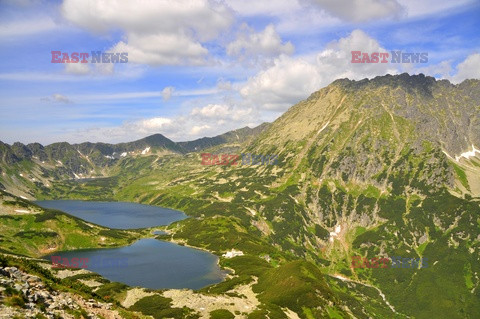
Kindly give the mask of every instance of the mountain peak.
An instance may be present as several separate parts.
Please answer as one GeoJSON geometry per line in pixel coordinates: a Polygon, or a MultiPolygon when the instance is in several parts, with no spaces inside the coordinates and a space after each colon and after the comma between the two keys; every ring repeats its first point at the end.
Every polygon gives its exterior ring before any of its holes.
{"type": "Polygon", "coordinates": [[[396,88],[401,87],[406,89],[409,93],[418,92],[431,96],[432,92],[432,87],[440,82],[444,85],[453,86],[448,80],[437,81],[434,77],[426,76],[423,73],[411,75],[407,73],[401,73],[403,74],[393,75],[389,74],[382,76],[378,76],[371,79],[366,78],[358,81],[344,78],[335,81],[330,85],[339,86],[345,89],[361,90],[373,88],[387,87],[396,88]]]}

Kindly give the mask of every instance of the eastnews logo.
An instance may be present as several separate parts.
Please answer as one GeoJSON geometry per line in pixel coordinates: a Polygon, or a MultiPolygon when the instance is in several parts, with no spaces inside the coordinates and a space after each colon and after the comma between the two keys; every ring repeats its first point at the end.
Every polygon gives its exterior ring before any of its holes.
{"type": "Polygon", "coordinates": [[[128,63],[128,52],[118,53],[113,53],[97,51],[91,51],[91,55],[85,52],[73,52],[70,56],[68,52],[55,51],[51,51],[52,58],[51,63],[86,63],[90,62],[87,59],[91,56],[91,63],[128,63]]]}
{"type": "Polygon", "coordinates": [[[389,61],[390,54],[387,52],[374,52],[370,54],[365,52],[357,51],[351,51],[352,57],[351,63],[408,63],[428,63],[428,52],[417,53],[413,53],[398,51],[391,51],[391,60],[389,61]]]}
{"type": "Polygon", "coordinates": [[[77,257],[69,258],[58,256],[51,256],[52,268],[83,268],[85,269],[90,267],[95,269],[100,268],[123,268],[128,267],[128,257],[112,257],[108,258],[98,257],[89,258],[85,257],[77,257]]]}
{"type": "Polygon", "coordinates": [[[262,155],[246,153],[242,153],[241,156],[234,154],[220,154],[222,155],[207,153],[202,153],[201,156],[202,160],[201,164],[204,165],[241,165],[277,165],[278,155],[262,155]],[[241,159],[240,164],[236,161],[241,159]]]}
{"type": "Polygon", "coordinates": [[[412,269],[427,268],[428,266],[428,257],[418,258],[408,258],[396,256],[388,257],[376,257],[369,259],[365,257],[359,256],[352,256],[351,268],[388,268],[391,263],[391,268],[408,268],[412,269]]]}

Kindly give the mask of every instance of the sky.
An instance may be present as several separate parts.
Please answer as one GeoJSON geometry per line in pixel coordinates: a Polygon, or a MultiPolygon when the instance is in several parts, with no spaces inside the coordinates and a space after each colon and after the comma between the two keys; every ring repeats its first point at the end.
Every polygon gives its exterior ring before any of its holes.
{"type": "Polygon", "coordinates": [[[457,84],[466,79],[480,78],[480,0],[227,0],[223,1],[205,0],[72,0],[56,1],[34,0],[0,0],[0,140],[10,144],[14,142],[47,144],[64,141],[77,144],[85,141],[113,143],[132,141],[158,132],[175,141],[185,141],[207,136],[215,136],[231,130],[273,121],[290,107],[339,78],[359,80],[387,74],[422,73],[457,84]],[[91,63],[91,51],[106,53],[127,53],[128,63],[91,63]],[[387,63],[352,63],[352,51],[359,51],[371,58],[374,52],[390,53],[387,63]],[[52,63],[52,51],[59,51],[71,57],[72,53],[90,53],[86,63],[52,63]],[[427,61],[423,63],[405,60],[392,64],[391,51],[406,53],[427,53],[427,61]]]}

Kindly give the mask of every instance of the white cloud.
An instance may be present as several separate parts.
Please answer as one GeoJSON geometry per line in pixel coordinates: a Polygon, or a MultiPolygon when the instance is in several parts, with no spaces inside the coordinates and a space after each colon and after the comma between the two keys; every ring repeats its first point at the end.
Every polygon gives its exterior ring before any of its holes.
{"type": "Polygon", "coordinates": [[[480,53],[475,53],[470,55],[462,62],[457,65],[457,72],[451,79],[453,83],[459,83],[466,79],[480,79],[480,53]]]}
{"type": "Polygon", "coordinates": [[[56,28],[55,22],[49,17],[45,17],[43,18],[27,19],[27,20],[4,23],[0,24],[0,38],[13,37],[31,35],[43,32],[51,31],[56,28]]]}
{"type": "Polygon", "coordinates": [[[281,0],[269,1],[247,0],[227,0],[228,5],[234,9],[238,14],[245,16],[252,16],[265,15],[276,16],[283,15],[296,10],[299,8],[299,3],[295,0],[281,0]]]}
{"type": "Polygon", "coordinates": [[[164,101],[168,101],[171,97],[173,92],[174,92],[175,88],[173,87],[165,87],[162,91],[162,98],[164,101]]]}
{"type": "Polygon", "coordinates": [[[121,41],[113,48],[119,52],[128,52],[129,58],[129,62],[138,63],[143,63],[153,65],[180,65],[184,64],[199,65],[205,64],[208,50],[199,43],[194,41],[189,37],[184,34],[164,34],[138,35],[133,33],[129,33],[128,38],[128,44],[121,41]]]}
{"type": "Polygon", "coordinates": [[[68,104],[73,103],[69,98],[63,95],[56,93],[54,94],[51,95],[53,96],[43,98],[40,100],[47,102],[59,103],[68,104]]]}
{"type": "Polygon", "coordinates": [[[449,79],[453,69],[451,65],[451,61],[447,60],[448,61],[443,61],[437,64],[427,65],[429,66],[415,68],[413,65],[408,65],[403,69],[407,72],[411,74],[414,73],[424,73],[422,74],[433,76],[442,79],[449,79]]]}
{"type": "Polygon", "coordinates": [[[355,0],[310,0],[313,4],[317,4],[318,6],[334,16],[349,22],[365,22],[378,19],[393,18],[399,18],[405,15],[404,7],[399,4],[396,0],[361,0],[363,1],[355,0]]]}
{"type": "Polygon", "coordinates": [[[261,16],[269,18],[273,17],[275,20],[276,30],[284,34],[289,33],[298,33],[303,35],[317,31],[332,26],[339,25],[340,20],[335,18],[321,10],[316,10],[318,5],[312,6],[310,0],[275,0],[269,1],[247,0],[227,0],[228,5],[234,9],[239,16],[248,18],[261,16]],[[308,23],[299,23],[299,21],[308,21],[308,23]]]}
{"type": "MultiPolygon", "coordinates": [[[[84,94],[76,96],[76,99],[85,103],[90,103],[95,102],[120,100],[133,99],[137,100],[147,98],[154,98],[161,97],[162,99],[167,96],[168,91],[170,91],[170,96],[189,97],[193,97],[213,95],[219,91],[215,88],[208,88],[188,90],[176,90],[172,87],[168,87],[160,91],[137,91],[117,93],[84,94]]],[[[1,73],[0,78],[1,80],[1,73]]]]}
{"type": "Polygon", "coordinates": [[[274,61],[274,65],[250,78],[240,90],[240,94],[248,101],[254,105],[265,109],[281,111],[302,99],[306,98],[315,91],[337,79],[347,77],[351,79],[359,79],[387,73],[396,73],[396,69],[387,63],[351,63],[351,51],[359,50],[363,52],[384,52],[377,41],[360,30],[354,30],[348,37],[329,43],[324,50],[316,54],[316,59],[308,56],[295,58],[283,55],[274,61]]]}
{"type": "Polygon", "coordinates": [[[258,59],[263,58],[275,57],[281,54],[286,54],[291,55],[294,51],[294,45],[290,42],[282,43],[282,39],[276,31],[274,25],[270,24],[262,31],[257,33],[254,29],[245,24],[243,24],[236,40],[228,44],[226,49],[227,55],[235,57],[241,62],[248,61],[257,62],[258,59]]]}
{"type": "Polygon", "coordinates": [[[408,72],[411,73],[423,73],[427,75],[434,76],[440,79],[446,79],[455,84],[457,84],[467,79],[480,79],[480,53],[472,53],[466,58],[455,67],[457,68],[452,67],[452,60],[446,60],[436,64],[429,65],[424,67],[420,67],[416,68],[412,66],[408,72]]]}
{"type": "Polygon", "coordinates": [[[118,43],[114,48],[120,52],[129,52],[129,62],[143,63],[155,65],[205,64],[208,51],[201,43],[212,40],[221,32],[228,28],[233,21],[232,13],[228,7],[223,4],[207,0],[195,0],[177,1],[159,0],[123,1],[107,0],[102,2],[93,0],[65,0],[62,6],[62,13],[69,21],[94,32],[106,32],[119,29],[125,32],[125,40],[118,43]]]}
{"type": "MultiPolygon", "coordinates": [[[[67,68],[67,62],[65,65],[65,73],[45,72],[18,72],[0,73],[0,80],[31,82],[41,82],[45,81],[52,82],[71,82],[94,81],[104,81],[109,79],[112,73],[103,73],[99,71],[102,69],[95,68],[95,70],[99,72],[95,73],[91,70],[82,77],[78,76],[83,71],[87,71],[80,67],[78,69],[74,68],[67,68]]],[[[143,74],[143,70],[139,66],[135,67],[130,67],[126,68],[120,72],[115,73],[115,77],[118,79],[124,78],[125,79],[139,78],[143,74]]],[[[76,65],[71,63],[70,63],[70,65],[76,65]]]]}
{"type": "Polygon", "coordinates": [[[72,101],[65,96],[60,94],[53,94],[53,99],[58,102],[68,104],[68,103],[72,103],[72,101]]]}
{"type": "Polygon", "coordinates": [[[228,91],[232,90],[232,83],[229,81],[222,78],[219,78],[217,82],[217,87],[219,90],[228,91]]]}
{"type": "Polygon", "coordinates": [[[444,12],[450,12],[456,8],[457,8],[471,4],[475,2],[475,0],[463,0],[449,1],[427,0],[420,1],[416,0],[397,0],[405,9],[409,17],[415,17],[428,15],[437,14],[444,12]]]}
{"type": "Polygon", "coordinates": [[[89,74],[91,71],[91,70],[88,65],[88,63],[66,63],[65,65],[65,69],[66,73],[72,74],[83,75],[89,74]]]}
{"type": "Polygon", "coordinates": [[[365,52],[370,54],[374,52],[390,52],[384,48],[373,38],[364,32],[358,29],[351,32],[350,36],[329,43],[324,50],[317,55],[317,65],[323,77],[322,81],[322,85],[327,85],[334,80],[339,78],[360,79],[388,73],[396,73],[398,65],[393,65],[389,63],[352,63],[352,51],[358,51],[365,52]]]}
{"type": "Polygon", "coordinates": [[[321,75],[316,67],[302,58],[293,58],[283,55],[275,60],[273,66],[261,72],[248,80],[247,84],[241,88],[240,92],[242,96],[253,104],[254,106],[272,110],[285,110],[286,108],[319,88],[321,81],[321,75]]]}
{"type": "Polygon", "coordinates": [[[201,108],[195,108],[191,111],[191,115],[197,115],[208,118],[217,117],[224,117],[229,114],[229,107],[225,105],[214,104],[210,104],[206,106],[201,108]]]}
{"type": "Polygon", "coordinates": [[[191,136],[192,135],[196,135],[203,132],[208,131],[211,127],[208,125],[200,125],[202,126],[196,125],[195,127],[194,125],[190,131],[191,136]]]}
{"type": "Polygon", "coordinates": [[[196,117],[200,119],[207,119],[216,121],[228,119],[234,121],[244,119],[253,114],[253,109],[246,107],[240,107],[232,106],[224,104],[209,104],[205,106],[193,108],[190,115],[196,117]]]}
{"type": "Polygon", "coordinates": [[[168,118],[160,117],[156,117],[154,118],[153,118],[136,122],[133,125],[138,127],[139,130],[142,131],[148,132],[154,130],[159,130],[163,128],[165,128],[171,125],[172,124],[172,120],[168,118]]]}
{"type": "Polygon", "coordinates": [[[252,127],[260,124],[262,120],[258,113],[252,108],[225,104],[208,104],[204,106],[194,108],[186,115],[178,115],[170,117],[159,116],[131,121],[127,121],[120,125],[107,127],[87,128],[77,130],[68,134],[68,140],[77,142],[90,141],[107,141],[113,143],[129,141],[142,138],[149,135],[159,133],[174,141],[191,140],[207,136],[215,136],[240,127],[248,126],[252,127]]]}

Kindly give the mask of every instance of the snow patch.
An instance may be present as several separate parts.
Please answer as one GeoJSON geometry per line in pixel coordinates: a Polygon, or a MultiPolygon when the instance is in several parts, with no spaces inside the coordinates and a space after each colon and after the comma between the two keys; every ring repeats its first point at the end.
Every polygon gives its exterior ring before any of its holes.
{"type": "Polygon", "coordinates": [[[23,196],[20,195],[19,197],[23,199],[26,199],[27,201],[27,198],[23,196]]]}
{"type": "Polygon", "coordinates": [[[330,235],[329,241],[332,242],[334,241],[334,238],[338,236],[338,235],[341,231],[341,226],[339,225],[337,225],[334,232],[331,232],[329,233],[330,235]]]}
{"type": "Polygon", "coordinates": [[[335,232],[336,234],[340,233],[341,229],[341,227],[339,224],[337,227],[336,225],[335,232]]]}
{"type": "Polygon", "coordinates": [[[462,157],[468,159],[471,157],[475,157],[477,152],[478,153],[480,154],[480,150],[475,148],[475,147],[472,143],[472,151],[468,151],[461,154],[459,155],[461,156],[455,156],[455,160],[458,162],[462,157]]]}
{"type": "Polygon", "coordinates": [[[22,173],[20,173],[19,176],[24,177],[22,173]]]}
{"type": "Polygon", "coordinates": [[[141,153],[143,155],[144,155],[149,152],[150,152],[150,147],[148,147],[144,149],[141,153]]]}
{"type": "Polygon", "coordinates": [[[339,279],[343,281],[347,281],[349,279],[345,277],[340,275],[332,275],[332,277],[339,279]]]}
{"type": "Polygon", "coordinates": [[[103,157],[110,159],[114,159],[114,157],[109,155],[107,155],[103,157]]]}
{"type": "Polygon", "coordinates": [[[253,215],[251,216],[256,216],[256,211],[252,209],[248,208],[245,208],[253,215]]]}
{"type": "Polygon", "coordinates": [[[243,256],[244,254],[243,252],[238,250],[232,249],[232,250],[227,252],[222,255],[223,257],[228,258],[232,258],[238,256],[243,256]]]}
{"type": "Polygon", "coordinates": [[[127,152],[122,152],[124,153],[121,153],[120,157],[126,157],[127,156],[127,152]]]}
{"type": "Polygon", "coordinates": [[[29,213],[29,211],[28,210],[16,209],[15,212],[22,213],[29,213]]]}
{"type": "Polygon", "coordinates": [[[330,122],[329,120],[318,132],[317,134],[321,133],[329,124],[330,122]]]}

